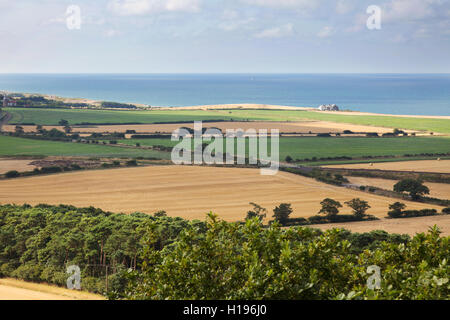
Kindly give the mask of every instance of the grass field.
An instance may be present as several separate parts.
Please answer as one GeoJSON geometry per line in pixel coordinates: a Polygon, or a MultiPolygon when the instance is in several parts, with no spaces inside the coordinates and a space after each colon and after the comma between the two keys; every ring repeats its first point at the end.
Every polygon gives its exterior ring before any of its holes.
{"type": "Polygon", "coordinates": [[[344,156],[354,157],[371,156],[393,156],[409,154],[436,153],[446,153],[450,152],[450,138],[442,137],[389,138],[366,138],[362,137],[348,138],[280,138],[280,157],[283,161],[287,155],[291,156],[294,159],[302,159],[316,157],[320,158],[344,156]]]}
{"type": "Polygon", "coordinates": [[[183,121],[188,122],[210,120],[244,120],[244,118],[219,113],[212,111],[198,111],[194,110],[186,111],[121,111],[99,110],[81,110],[59,109],[34,109],[12,108],[5,108],[5,111],[9,112],[12,116],[10,123],[31,123],[45,125],[56,125],[62,119],[68,120],[71,125],[86,123],[98,124],[109,123],[119,124],[124,123],[141,123],[178,122],[183,121]]]}
{"type": "MultiPolygon", "coordinates": [[[[271,218],[273,208],[281,203],[291,203],[294,210],[293,217],[308,217],[317,214],[322,200],[328,197],[344,202],[356,197],[367,200],[372,207],[368,212],[379,217],[386,217],[389,203],[396,202],[392,199],[347,189],[321,183],[316,180],[282,172],[274,176],[263,176],[258,169],[246,169],[203,167],[169,166],[160,166],[156,167],[147,167],[77,172],[46,176],[13,179],[0,181],[0,202],[20,204],[27,203],[33,205],[41,203],[56,204],[71,204],[79,207],[92,206],[115,212],[131,213],[136,212],[152,213],[164,209],[170,216],[191,219],[204,219],[206,214],[212,210],[228,221],[243,220],[251,207],[248,202],[256,202],[269,210],[269,218],[271,218]]],[[[409,209],[437,208],[440,212],[441,207],[405,201],[409,209]]],[[[351,213],[350,208],[344,208],[341,213],[351,213]]]]}
{"type": "MultiPolygon", "coordinates": [[[[321,158],[345,156],[351,157],[374,156],[400,156],[406,154],[437,153],[445,153],[450,152],[450,138],[444,137],[387,138],[365,138],[361,137],[347,138],[325,138],[313,137],[309,138],[283,137],[280,140],[280,159],[284,160],[288,155],[295,159],[310,159],[314,157],[321,158]]],[[[93,156],[116,157],[141,157],[163,159],[170,159],[170,153],[157,151],[98,145],[28,139],[4,136],[0,136],[0,156],[38,155],[49,156],[93,156]]],[[[167,139],[131,139],[118,142],[132,146],[139,142],[142,146],[174,146],[178,143],[167,139]]]]}
{"type": "Polygon", "coordinates": [[[45,156],[91,156],[114,157],[141,157],[163,159],[170,159],[170,153],[150,150],[144,150],[123,148],[99,145],[95,145],[66,142],[59,142],[27,139],[14,137],[0,136],[0,156],[10,156],[29,155],[36,156],[40,155],[45,156]]]}
{"type": "MultiPolygon", "coordinates": [[[[231,115],[238,117],[247,118],[255,117],[268,120],[277,121],[288,121],[311,120],[316,120],[363,125],[384,127],[405,129],[423,131],[428,131],[444,133],[450,133],[450,120],[446,119],[409,118],[369,115],[350,115],[334,114],[306,111],[288,111],[266,110],[233,110],[231,115]]],[[[225,114],[229,111],[217,111],[225,114]]]]}
{"type": "MultiPolygon", "coordinates": [[[[307,138],[289,137],[282,137],[280,140],[280,159],[283,160],[289,155],[294,159],[310,159],[314,157],[320,158],[346,156],[351,157],[374,156],[401,156],[407,154],[438,153],[445,153],[450,152],[450,138],[444,137],[420,137],[398,138],[367,138],[363,137],[345,138],[333,138],[311,137],[307,138]]],[[[153,146],[157,145],[170,146],[175,146],[178,142],[173,142],[169,139],[131,139],[129,140],[120,140],[121,143],[132,145],[139,143],[143,146],[153,146]]]]}
{"type": "Polygon", "coordinates": [[[237,120],[295,121],[310,120],[316,120],[372,126],[395,128],[444,133],[450,133],[450,119],[409,118],[369,115],[354,115],[332,114],[308,111],[266,110],[204,110],[132,111],[83,110],[36,109],[5,108],[12,116],[10,123],[31,123],[45,125],[55,125],[62,119],[68,120],[72,124],[79,124],[85,122],[100,124],[105,123],[143,123],[170,122],[202,120],[237,120]]]}

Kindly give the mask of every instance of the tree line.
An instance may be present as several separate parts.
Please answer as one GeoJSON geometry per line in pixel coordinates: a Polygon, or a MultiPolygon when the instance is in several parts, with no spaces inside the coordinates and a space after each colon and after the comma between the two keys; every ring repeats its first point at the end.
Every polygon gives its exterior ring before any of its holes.
{"type": "Polygon", "coordinates": [[[382,231],[360,234],[342,230],[323,231],[304,227],[282,228],[278,221],[266,227],[256,215],[243,223],[230,223],[222,221],[211,213],[205,221],[189,221],[179,218],[169,218],[163,210],[151,215],[139,213],[128,215],[111,213],[94,208],[78,208],[66,205],[54,206],[44,205],[32,206],[2,205],[0,209],[0,277],[13,277],[30,281],[51,283],[64,286],[67,279],[66,268],[70,265],[78,265],[81,269],[82,289],[107,295],[110,299],[377,299],[444,299],[449,297],[448,268],[449,237],[442,237],[437,229],[418,235],[412,239],[406,235],[392,235],[382,231]],[[382,271],[381,291],[367,288],[367,266],[378,265],[382,271]],[[108,289],[105,282],[105,266],[109,269],[108,289]]]}

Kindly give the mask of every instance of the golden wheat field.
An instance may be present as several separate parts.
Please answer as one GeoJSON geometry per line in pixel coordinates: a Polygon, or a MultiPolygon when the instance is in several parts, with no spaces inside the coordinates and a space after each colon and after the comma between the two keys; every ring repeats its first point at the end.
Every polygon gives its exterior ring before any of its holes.
{"type": "MultiPolygon", "coordinates": [[[[224,131],[228,129],[241,129],[245,130],[250,129],[260,130],[264,129],[271,130],[277,129],[282,133],[341,133],[345,130],[350,130],[354,132],[375,132],[380,133],[392,132],[392,129],[388,128],[349,124],[337,123],[322,121],[281,122],[257,121],[252,121],[248,122],[218,122],[204,123],[203,127],[208,128],[215,127],[224,131]]],[[[193,128],[193,123],[188,124],[154,124],[132,125],[96,125],[81,127],[75,126],[72,128],[73,132],[82,133],[113,133],[115,132],[124,133],[128,130],[134,130],[138,133],[171,133],[183,126],[193,128]]],[[[36,132],[36,126],[23,125],[24,132],[36,132]]],[[[10,125],[4,125],[3,130],[7,132],[14,132],[16,126],[10,125]]],[[[64,128],[60,126],[43,126],[47,131],[55,128],[63,132],[64,128]]]]}
{"type": "MultiPolygon", "coordinates": [[[[372,186],[389,190],[393,190],[394,185],[399,181],[395,180],[381,179],[376,178],[354,177],[347,177],[351,184],[362,186],[372,186]]],[[[423,182],[430,190],[430,194],[429,196],[441,199],[450,199],[450,184],[423,182]]]]}
{"type": "Polygon", "coordinates": [[[0,174],[3,174],[9,171],[15,170],[20,172],[27,171],[32,171],[36,167],[28,164],[33,161],[31,160],[12,160],[0,159],[0,174]]]}
{"type": "Polygon", "coordinates": [[[435,216],[398,219],[384,219],[375,221],[344,223],[338,223],[319,225],[311,226],[313,227],[325,230],[336,228],[340,228],[349,230],[353,232],[363,233],[378,230],[383,230],[389,233],[406,234],[413,236],[417,233],[426,232],[435,225],[439,227],[442,233],[442,236],[450,236],[450,215],[446,215],[444,216],[435,216]]]}
{"type": "MultiPolygon", "coordinates": [[[[318,214],[320,203],[324,198],[330,197],[343,202],[358,197],[367,200],[372,207],[367,213],[381,217],[385,217],[392,199],[324,184],[311,179],[283,172],[279,172],[276,176],[262,176],[258,169],[247,169],[181,166],[154,166],[146,167],[77,172],[54,175],[22,178],[0,181],[0,202],[21,204],[26,203],[33,205],[42,203],[55,204],[69,204],[80,207],[93,206],[114,212],[132,213],[138,211],[148,213],[164,210],[171,216],[178,216],[188,219],[204,219],[207,212],[214,211],[223,219],[229,221],[243,220],[251,207],[248,202],[255,202],[268,209],[271,214],[273,208],[281,203],[291,203],[294,210],[293,217],[307,217],[318,214]]],[[[410,209],[437,208],[440,212],[441,208],[426,204],[406,202],[410,209]]],[[[341,213],[350,213],[350,208],[344,208],[341,213]]]]}
{"type": "Polygon", "coordinates": [[[406,171],[427,172],[446,173],[450,173],[450,160],[439,160],[441,161],[435,160],[412,161],[396,162],[375,163],[371,164],[370,163],[360,164],[353,164],[335,165],[323,166],[330,168],[337,168],[360,169],[383,170],[406,171]]]}

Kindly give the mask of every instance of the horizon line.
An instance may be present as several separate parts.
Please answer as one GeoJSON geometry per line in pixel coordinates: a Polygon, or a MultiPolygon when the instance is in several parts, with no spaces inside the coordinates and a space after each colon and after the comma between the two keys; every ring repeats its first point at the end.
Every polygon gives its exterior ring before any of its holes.
{"type": "Polygon", "coordinates": [[[421,72],[417,73],[411,72],[339,72],[303,72],[305,73],[297,72],[179,72],[181,73],[173,72],[98,72],[0,72],[0,75],[131,75],[129,74],[136,75],[450,75],[450,72],[421,72]]]}

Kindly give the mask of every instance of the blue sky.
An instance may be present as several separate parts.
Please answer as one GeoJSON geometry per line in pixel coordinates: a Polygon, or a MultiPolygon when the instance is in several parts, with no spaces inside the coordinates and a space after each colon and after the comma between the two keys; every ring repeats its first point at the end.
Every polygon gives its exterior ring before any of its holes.
{"type": "Polygon", "coordinates": [[[26,72],[105,73],[286,73],[450,73],[450,0],[192,0],[0,0],[0,73],[26,72]],[[66,25],[66,10],[70,4],[81,7],[81,30],[69,30],[66,25]],[[381,30],[369,30],[365,24],[370,15],[365,12],[370,4],[381,7],[381,30]]]}

